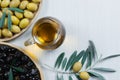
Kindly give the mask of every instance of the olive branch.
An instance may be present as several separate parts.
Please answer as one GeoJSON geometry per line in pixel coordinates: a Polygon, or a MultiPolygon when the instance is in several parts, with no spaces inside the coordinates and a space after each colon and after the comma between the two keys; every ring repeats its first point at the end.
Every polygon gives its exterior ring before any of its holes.
{"type": "MultiPolygon", "coordinates": [[[[64,75],[68,75],[68,80],[74,80],[73,77],[74,76],[79,80],[89,79],[89,77],[94,77],[98,79],[99,80],[106,80],[103,75],[102,75],[99,73],[97,72],[109,72],[107,73],[117,72],[114,69],[102,67],[95,67],[97,64],[109,59],[114,58],[120,56],[120,54],[112,55],[108,56],[103,58],[102,55],[98,56],[94,43],[91,41],[89,41],[89,45],[87,49],[85,50],[83,50],[79,53],[76,51],[73,52],[69,58],[66,57],[64,52],[59,55],[55,63],[54,67],[52,67],[46,64],[42,64],[43,67],[49,70],[57,73],[56,80],[64,80],[64,75]],[[82,67],[82,69],[79,69],[78,72],[75,72],[74,70],[74,66],[76,62],[77,62],[81,63],[82,67]],[[87,75],[87,78],[86,78],[82,76],[82,72],[84,72],[85,76],[87,75]]],[[[78,65],[77,69],[79,67],[78,65]]]]}
{"type": "MultiPolygon", "coordinates": [[[[0,20],[0,27],[1,29],[4,25],[6,16],[6,11],[7,10],[3,11],[3,14],[0,20]]],[[[12,23],[11,16],[10,12],[8,12],[8,29],[11,30],[12,23]]],[[[25,12],[21,9],[17,8],[8,8],[8,10],[14,11],[22,13],[25,12]]]]}

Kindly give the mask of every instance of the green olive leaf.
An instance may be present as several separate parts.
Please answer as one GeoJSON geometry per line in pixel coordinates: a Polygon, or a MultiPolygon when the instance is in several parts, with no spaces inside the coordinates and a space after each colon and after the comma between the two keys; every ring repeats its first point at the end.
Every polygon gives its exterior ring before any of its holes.
{"type": "Polygon", "coordinates": [[[87,63],[86,68],[90,67],[93,61],[96,61],[94,60],[98,59],[98,57],[96,49],[94,44],[93,41],[89,40],[89,45],[87,49],[86,53],[88,53],[87,63]]]}
{"type": "Polygon", "coordinates": [[[11,30],[12,22],[11,18],[11,14],[9,12],[8,15],[8,29],[11,30]]]}
{"type": "Polygon", "coordinates": [[[72,70],[72,68],[75,63],[76,62],[77,62],[81,59],[85,52],[83,49],[76,57],[76,59],[75,57],[73,61],[72,61],[70,70],[72,70]]]}
{"type": "MultiPolygon", "coordinates": [[[[81,59],[85,52],[83,49],[76,57],[74,60],[74,62],[77,62],[81,59]]],[[[74,63],[73,62],[73,64],[74,64],[74,63]]]]}
{"type": "Polygon", "coordinates": [[[63,59],[65,55],[64,51],[63,53],[60,54],[57,59],[54,66],[56,69],[56,67],[59,68],[63,59]]]}
{"type": "Polygon", "coordinates": [[[60,80],[64,80],[63,75],[62,75],[60,79],[60,80]]]}
{"type": "Polygon", "coordinates": [[[89,49],[92,56],[92,59],[96,60],[97,58],[98,60],[98,57],[95,45],[94,45],[93,41],[89,40],[89,45],[90,45],[89,49]]]}
{"type": "Polygon", "coordinates": [[[100,67],[98,68],[94,68],[92,69],[96,71],[107,72],[116,72],[116,71],[110,68],[104,68],[100,67]]]}
{"type": "Polygon", "coordinates": [[[90,72],[92,71],[88,72],[91,77],[95,77],[99,79],[100,80],[106,80],[102,75],[95,72],[90,72]]]}
{"type": "Polygon", "coordinates": [[[92,62],[92,54],[93,53],[89,52],[89,48],[91,47],[88,47],[87,51],[86,49],[86,54],[88,54],[87,62],[86,67],[87,68],[91,66],[92,62]]]}
{"type": "Polygon", "coordinates": [[[66,72],[72,65],[72,63],[74,60],[75,57],[76,59],[77,51],[74,51],[72,55],[70,57],[67,63],[65,70],[66,72]]]}
{"type": "Polygon", "coordinates": [[[88,56],[87,49],[86,51],[83,55],[81,63],[82,63],[82,67],[83,66],[88,56]]]}
{"type": "Polygon", "coordinates": [[[75,76],[78,80],[82,80],[79,75],[75,74],[75,76]]]}
{"type": "Polygon", "coordinates": [[[24,10],[17,8],[8,8],[9,10],[18,12],[23,13],[24,11],[24,10]]]}
{"type": "Polygon", "coordinates": [[[13,80],[13,72],[11,67],[10,69],[8,79],[9,80],[13,80]]]}
{"type": "Polygon", "coordinates": [[[21,67],[16,67],[12,66],[12,68],[19,72],[24,72],[24,69],[20,68],[21,67]]]}
{"type": "Polygon", "coordinates": [[[69,75],[69,80],[73,80],[74,79],[70,76],[69,75]]]}
{"type": "Polygon", "coordinates": [[[57,73],[57,80],[64,80],[63,76],[63,74],[60,78],[57,73]]]}
{"type": "Polygon", "coordinates": [[[12,64],[11,65],[15,64],[17,60],[15,57],[12,61],[12,64]]]}
{"type": "Polygon", "coordinates": [[[2,19],[1,17],[0,24],[0,28],[2,28],[3,27],[5,22],[6,12],[3,12],[2,19]]]}
{"type": "Polygon", "coordinates": [[[57,80],[61,80],[58,75],[57,73],[57,80]]]}
{"type": "Polygon", "coordinates": [[[99,62],[105,61],[105,60],[113,58],[118,57],[120,56],[120,54],[116,54],[116,55],[107,56],[107,57],[101,59],[99,62]]]}
{"type": "Polygon", "coordinates": [[[64,59],[62,63],[62,69],[64,69],[67,63],[67,58],[64,58],[64,59]]]}

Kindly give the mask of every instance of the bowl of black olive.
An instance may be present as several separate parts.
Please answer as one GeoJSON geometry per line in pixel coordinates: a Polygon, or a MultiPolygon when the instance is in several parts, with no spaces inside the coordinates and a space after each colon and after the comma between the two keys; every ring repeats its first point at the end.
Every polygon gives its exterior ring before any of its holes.
{"type": "Polygon", "coordinates": [[[34,61],[25,50],[22,49],[8,43],[0,42],[0,80],[43,80],[43,78],[40,67],[37,63],[37,62],[34,61]]]}

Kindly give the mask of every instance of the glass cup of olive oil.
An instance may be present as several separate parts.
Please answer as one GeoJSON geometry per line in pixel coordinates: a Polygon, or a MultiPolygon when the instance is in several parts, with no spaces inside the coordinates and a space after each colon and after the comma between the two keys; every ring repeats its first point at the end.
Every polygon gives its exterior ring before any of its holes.
{"type": "Polygon", "coordinates": [[[55,49],[60,46],[63,42],[65,37],[66,31],[65,33],[65,29],[63,25],[58,19],[51,17],[46,17],[39,19],[34,25],[32,31],[32,38],[27,40],[28,41],[24,41],[26,42],[24,43],[26,47],[27,46],[32,44],[36,44],[41,48],[47,50],[55,49]]]}

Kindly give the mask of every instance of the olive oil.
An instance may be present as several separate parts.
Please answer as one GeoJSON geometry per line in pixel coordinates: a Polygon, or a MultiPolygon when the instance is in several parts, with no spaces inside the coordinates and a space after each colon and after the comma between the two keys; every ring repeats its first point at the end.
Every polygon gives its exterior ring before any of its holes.
{"type": "Polygon", "coordinates": [[[46,43],[50,43],[54,41],[54,39],[55,41],[58,35],[57,33],[57,29],[54,27],[55,26],[49,23],[44,23],[39,26],[38,27],[37,31],[36,36],[40,42],[44,43],[42,44],[46,43]]]}
{"type": "MultiPolygon", "coordinates": [[[[64,40],[65,36],[65,30],[61,22],[54,18],[50,17],[44,17],[46,18],[39,19],[35,24],[33,27],[32,32],[33,39],[34,41],[40,48],[45,49],[54,49],[60,46],[64,40]]],[[[27,44],[28,45],[34,42],[32,41],[27,41],[26,45],[27,44]]]]}

